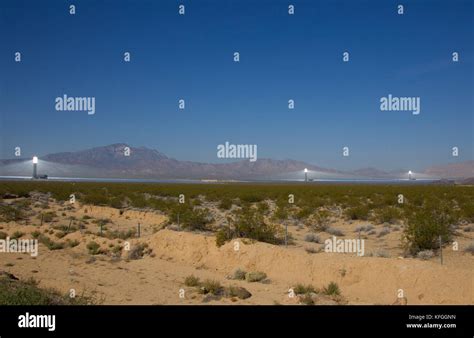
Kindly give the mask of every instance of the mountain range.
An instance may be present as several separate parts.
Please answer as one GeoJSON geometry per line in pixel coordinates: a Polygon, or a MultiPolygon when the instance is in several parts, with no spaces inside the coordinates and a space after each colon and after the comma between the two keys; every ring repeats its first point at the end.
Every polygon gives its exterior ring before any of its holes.
{"type": "MultiPolygon", "coordinates": [[[[97,147],[79,151],[54,153],[42,156],[38,165],[38,173],[51,176],[70,177],[132,178],[167,179],[213,179],[218,180],[241,179],[300,179],[304,178],[303,169],[308,168],[308,178],[346,178],[351,179],[360,178],[383,179],[407,177],[407,171],[403,170],[388,172],[373,168],[364,168],[352,171],[342,171],[328,168],[324,168],[303,162],[289,159],[285,160],[262,159],[252,162],[245,160],[227,163],[204,163],[178,160],[171,158],[156,150],[143,147],[133,147],[123,143],[118,143],[105,146],[97,147]],[[125,157],[127,146],[130,150],[130,155],[125,157]]],[[[474,177],[474,161],[468,161],[430,167],[415,175],[420,178],[441,178],[460,179],[474,177]]],[[[31,175],[31,159],[6,159],[0,161],[0,176],[12,176],[31,175]]]]}

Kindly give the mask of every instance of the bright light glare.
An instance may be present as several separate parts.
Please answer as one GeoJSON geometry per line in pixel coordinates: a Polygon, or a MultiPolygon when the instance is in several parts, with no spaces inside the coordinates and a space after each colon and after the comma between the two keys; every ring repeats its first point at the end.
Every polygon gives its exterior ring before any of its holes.
{"type": "Polygon", "coordinates": [[[304,172],[307,173],[308,171],[307,167],[306,169],[305,167],[304,172]]]}
{"type": "Polygon", "coordinates": [[[39,157],[35,156],[33,158],[33,164],[37,164],[38,162],[38,158],[39,157]]]}
{"type": "Polygon", "coordinates": [[[408,173],[410,176],[412,173],[411,169],[408,173]]]}

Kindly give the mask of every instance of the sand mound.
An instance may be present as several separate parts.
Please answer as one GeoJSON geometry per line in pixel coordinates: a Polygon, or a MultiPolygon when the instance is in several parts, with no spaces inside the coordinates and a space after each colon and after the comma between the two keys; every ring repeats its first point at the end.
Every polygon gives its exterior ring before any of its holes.
{"type": "Polygon", "coordinates": [[[239,267],[248,270],[258,270],[267,273],[272,282],[289,288],[297,283],[310,283],[319,287],[334,281],[338,283],[344,296],[353,304],[391,304],[396,301],[400,288],[410,304],[472,304],[474,300],[473,293],[473,270],[459,269],[419,260],[369,257],[357,257],[341,254],[309,254],[304,251],[261,243],[246,244],[241,240],[235,240],[217,249],[215,242],[215,237],[167,230],[163,230],[151,236],[148,242],[157,257],[226,274],[239,267]],[[235,251],[235,241],[239,242],[240,249],[235,251]]]}

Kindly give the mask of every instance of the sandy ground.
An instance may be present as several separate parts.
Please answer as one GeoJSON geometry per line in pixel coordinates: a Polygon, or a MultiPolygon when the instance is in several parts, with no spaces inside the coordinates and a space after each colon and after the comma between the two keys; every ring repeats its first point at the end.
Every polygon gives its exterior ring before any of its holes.
{"type": "MultiPolygon", "coordinates": [[[[51,251],[41,244],[38,257],[16,253],[0,253],[0,269],[11,273],[20,278],[35,277],[41,287],[53,287],[65,293],[74,288],[77,294],[93,295],[105,304],[203,304],[204,296],[198,293],[196,288],[186,287],[183,282],[187,276],[193,275],[203,280],[208,279],[217,280],[224,286],[242,286],[253,295],[247,299],[224,298],[210,301],[209,304],[295,304],[299,301],[287,291],[298,283],[311,284],[319,289],[334,280],[339,286],[343,297],[343,304],[388,304],[401,303],[398,297],[403,289],[403,303],[414,304],[474,304],[473,283],[474,256],[462,250],[473,240],[473,234],[460,231],[455,239],[459,244],[459,250],[455,251],[448,247],[443,250],[444,265],[440,264],[438,256],[426,261],[414,258],[402,258],[400,245],[401,227],[394,225],[374,225],[375,234],[362,233],[360,237],[366,240],[364,257],[358,257],[354,254],[328,253],[324,252],[310,253],[305,248],[321,249],[324,244],[308,243],[302,239],[308,232],[307,227],[289,226],[289,231],[295,239],[295,244],[285,247],[237,239],[217,248],[213,234],[182,232],[162,229],[168,218],[160,213],[129,210],[123,212],[109,207],[60,205],[49,202],[51,207],[58,215],[56,221],[39,225],[39,220],[33,216],[25,225],[12,222],[0,224],[0,230],[10,234],[18,230],[25,233],[22,238],[31,238],[30,233],[34,231],[47,232],[51,238],[61,243],[68,239],[80,241],[78,246],[51,251]],[[132,247],[138,243],[147,243],[152,252],[137,260],[127,260],[125,250],[120,259],[106,255],[95,255],[94,261],[85,246],[94,239],[105,251],[116,245],[123,245],[128,241],[132,247]],[[110,230],[134,229],[140,221],[142,237],[126,240],[110,239],[97,236],[98,227],[93,220],[108,218],[110,222],[105,226],[110,230]],[[68,224],[71,216],[81,219],[85,214],[90,218],[86,229],[69,234],[60,239],[49,233],[55,224],[68,224]],[[227,277],[237,268],[249,271],[264,271],[270,279],[264,283],[231,280],[227,277]],[[381,237],[376,236],[383,227],[390,227],[390,233],[381,237]],[[368,257],[368,253],[376,254],[383,251],[385,257],[368,257]]],[[[357,238],[356,227],[370,222],[348,222],[335,219],[331,226],[344,232],[343,238],[357,238]]],[[[326,233],[318,233],[322,241],[333,236],[326,233]]]]}

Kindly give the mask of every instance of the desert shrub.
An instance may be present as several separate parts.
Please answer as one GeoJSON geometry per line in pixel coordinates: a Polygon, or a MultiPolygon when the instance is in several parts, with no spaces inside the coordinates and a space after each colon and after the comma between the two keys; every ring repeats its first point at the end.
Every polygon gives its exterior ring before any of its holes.
{"type": "Polygon", "coordinates": [[[100,246],[97,242],[93,241],[92,241],[88,243],[86,247],[90,255],[96,255],[102,253],[100,246]]]}
{"type": "Polygon", "coordinates": [[[64,237],[66,234],[66,233],[62,231],[59,231],[55,233],[55,236],[60,239],[64,237]]]}
{"type": "Polygon", "coordinates": [[[368,219],[370,210],[368,206],[364,205],[360,205],[352,207],[351,207],[345,210],[345,212],[344,212],[346,216],[349,220],[366,220],[368,219]]]}
{"type": "Polygon", "coordinates": [[[185,278],[184,284],[189,287],[196,287],[200,285],[200,281],[199,278],[194,276],[195,275],[190,275],[185,278]]]}
{"type": "Polygon", "coordinates": [[[451,224],[455,223],[456,221],[450,213],[449,207],[440,205],[434,207],[430,206],[421,208],[411,214],[407,221],[407,225],[404,229],[403,239],[405,247],[410,253],[415,254],[423,250],[431,250],[439,248],[439,237],[440,235],[443,242],[447,242],[452,236],[451,224]]]}
{"type": "Polygon", "coordinates": [[[57,216],[56,212],[52,211],[48,211],[43,213],[38,216],[39,219],[43,218],[43,222],[52,222],[57,216]]]}
{"type": "Polygon", "coordinates": [[[1,231],[0,232],[0,239],[4,240],[5,239],[8,237],[8,233],[1,231]]]}
{"type": "Polygon", "coordinates": [[[108,200],[108,205],[113,208],[120,209],[122,208],[124,203],[123,198],[123,196],[115,196],[117,197],[113,197],[108,200]]]}
{"type": "Polygon", "coordinates": [[[312,233],[309,233],[305,235],[304,240],[307,242],[317,243],[321,243],[321,241],[320,237],[312,233]]]}
{"type": "Polygon", "coordinates": [[[109,201],[109,199],[106,194],[107,193],[103,190],[95,190],[86,192],[82,199],[84,204],[100,205],[104,205],[102,206],[108,205],[109,201]]]}
{"type": "Polygon", "coordinates": [[[474,203],[470,202],[472,203],[466,203],[462,206],[461,211],[461,218],[470,223],[474,223],[474,203]]]}
{"type": "Polygon", "coordinates": [[[246,271],[242,270],[243,269],[237,268],[232,274],[231,278],[235,280],[245,280],[246,276],[246,271]]]}
{"type": "Polygon", "coordinates": [[[325,231],[329,225],[329,219],[330,213],[326,210],[320,210],[315,213],[309,217],[308,221],[311,225],[310,226],[313,230],[318,231],[325,231]]]}
{"type": "Polygon", "coordinates": [[[172,209],[170,216],[170,221],[178,224],[178,219],[180,226],[185,229],[192,230],[207,230],[207,225],[213,221],[212,217],[210,213],[207,209],[194,208],[188,205],[181,205],[172,209]]]}
{"type": "Polygon", "coordinates": [[[64,245],[61,243],[52,241],[49,237],[44,235],[40,235],[38,238],[38,241],[44,245],[50,250],[59,250],[64,248],[64,245]]]}
{"type": "Polygon", "coordinates": [[[78,230],[78,227],[74,225],[68,226],[70,225],[55,225],[51,227],[56,230],[59,230],[66,233],[73,232],[78,230]]]}
{"type": "Polygon", "coordinates": [[[319,248],[317,248],[309,246],[304,248],[307,253],[312,254],[318,253],[322,250],[319,248]]]}
{"type": "Polygon", "coordinates": [[[18,221],[24,219],[25,215],[24,211],[20,208],[15,206],[9,205],[3,204],[5,205],[0,205],[0,220],[6,222],[14,221],[18,221]]]}
{"type": "Polygon", "coordinates": [[[223,210],[227,210],[231,209],[232,205],[232,200],[228,198],[225,198],[221,200],[218,207],[223,210]]]}
{"type": "Polygon", "coordinates": [[[68,294],[64,295],[53,289],[45,289],[37,287],[38,283],[32,279],[22,281],[4,276],[0,276],[0,305],[20,305],[24,306],[41,305],[79,305],[96,304],[96,300],[91,297],[87,297],[83,295],[79,295],[74,298],[70,298],[68,294]]]}
{"type": "Polygon", "coordinates": [[[219,295],[223,292],[223,288],[219,282],[214,280],[206,279],[208,280],[206,280],[200,284],[200,293],[205,294],[219,295]]]}
{"type": "Polygon", "coordinates": [[[21,238],[24,234],[24,233],[20,231],[15,231],[11,236],[10,235],[11,239],[16,239],[21,238]]]}
{"type": "Polygon", "coordinates": [[[394,223],[400,219],[402,218],[401,212],[398,208],[391,206],[386,206],[386,207],[378,209],[375,210],[374,215],[374,219],[380,223],[394,223]]]}
{"type": "Polygon", "coordinates": [[[267,202],[266,201],[262,201],[257,204],[257,209],[259,213],[266,215],[269,213],[270,209],[270,208],[267,202]]]}
{"type": "Polygon", "coordinates": [[[340,295],[340,290],[338,284],[334,282],[330,282],[327,287],[324,287],[323,289],[323,293],[327,295],[334,295],[332,296],[340,295]]]}
{"type": "Polygon", "coordinates": [[[417,253],[416,257],[423,260],[428,260],[434,257],[434,252],[431,250],[424,250],[417,253]]]}
{"type": "Polygon", "coordinates": [[[288,219],[289,215],[288,209],[284,206],[282,206],[278,205],[274,213],[273,218],[276,220],[284,220],[288,219]]]}
{"type": "Polygon", "coordinates": [[[305,305],[314,305],[315,303],[313,298],[311,294],[307,293],[308,294],[304,294],[301,298],[300,296],[300,302],[305,305]]]}
{"type": "Polygon", "coordinates": [[[113,231],[108,231],[105,233],[105,237],[111,239],[120,239],[125,240],[130,238],[135,237],[136,233],[135,229],[128,229],[130,230],[122,231],[115,230],[113,231]]]}
{"type": "Polygon", "coordinates": [[[277,226],[266,223],[263,215],[253,208],[246,207],[236,213],[236,219],[233,223],[233,228],[227,227],[221,228],[216,235],[216,244],[219,246],[223,244],[227,241],[233,238],[248,238],[263,242],[274,244],[281,244],[283,241],[279,234],[277,226]]]}
{"type": "Polygon", "coordinates": [[[254,272],[250,272],[246,273],[245,278],[247,282],[260,282],[266,279],[267,277],[267,276],[264,272],[256,271],[254,272]]]}
{"type": "Polygon", "coordinates": [[[136,245],[129,251],[128,255],[128,259],[135,260],[143,258],[143,256],[151,251],[151,250],[148,249],[148,244],[144,243],[140,243],[136,245]]]}
{"type": "Polygon", "coordinates": [[[31,233],[32,237],[36,239],[37,238],[42,234],[38,231],[36,230],[31,233]]]}
{"type": "Polygon", "coordinates": [[[384,227],[377,235],[378,238],[379,236],[379,238],[384,236],[390,233],[390,229],[388,227],[384,227]]]}
{"type": "Polygon", "coordinates": [[[474,242],[470,244],[466,247],[465,251],[470,253],[473,254],[474,254],[474,242]]]}
{"type": "Polygon", "coordinates": [[[296,218],[301,220],[304,219],[308,218],[313,213],[314,209],[308,206],[306,206],[302,208],[295,214],[296,218]]]}
{"type": "Polygon", "coordinates": [[[293,290],[296,295],[313,293],[317,293],[315,288],[311,285],[297,284],[293,289],[293,290]]]}
{"type": "Polygon", "coordinates": [[[344,233],[340,230],[335,228],[329,227],[324,231],[334,236],[344,236],[344,233]]]}
{"type": "Polygon", "coordinates": [[[389,258],[390,256],[387,251],[381,250],[377,250],[376,252],[369,255],[370,256],[378,257],[383,258],[389,258]]]}
{"type": "Polygon", "coordinates": [[[224,295],[227,297],[236,297],[240,299],[246,299],[251,297],[252,295],[249,291],[242,287],[229,286],[229,287],[224,289],[224,295]]]}

